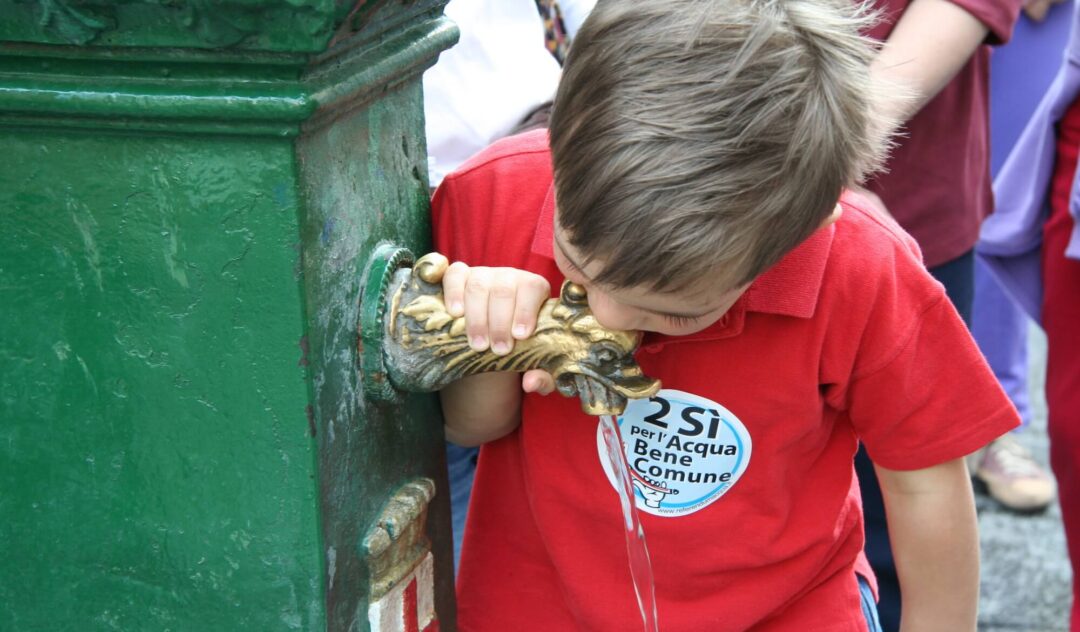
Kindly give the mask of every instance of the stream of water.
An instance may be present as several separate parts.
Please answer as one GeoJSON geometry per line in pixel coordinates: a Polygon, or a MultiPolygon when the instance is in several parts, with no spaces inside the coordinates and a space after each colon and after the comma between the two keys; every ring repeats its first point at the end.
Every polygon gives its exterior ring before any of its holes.
{"type": "Polygon", "coordinates": [[[605,415],[600,420],[601,432],[615,477],[624,519],[624,532],[629,560],[630,571],[639,607],[643,621],[645,632],[659,632],[655,596],[654,576],[643,529],[634,498],[635,494],[618,424],[613,416],[605,415]]]}

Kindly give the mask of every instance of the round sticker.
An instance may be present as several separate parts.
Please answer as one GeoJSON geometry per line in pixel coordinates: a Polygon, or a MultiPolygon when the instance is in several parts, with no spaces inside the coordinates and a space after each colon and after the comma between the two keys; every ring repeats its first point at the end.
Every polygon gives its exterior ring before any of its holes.
{"type": "MultiPolygon", "coordinates": [[[[631,400],[624,413],[617,420],[638,509],[654,515],[672,517],[686,515],[704,508],[722,496],[737,482],[749,464],[752,445],[751,438],[742,422],[731,412],[716,402],[678,390],[665,389],[647,400],[631,400]]],[[[619,489],[598,423],[597,440],[601,464],[611,484],[619,489]]]]}

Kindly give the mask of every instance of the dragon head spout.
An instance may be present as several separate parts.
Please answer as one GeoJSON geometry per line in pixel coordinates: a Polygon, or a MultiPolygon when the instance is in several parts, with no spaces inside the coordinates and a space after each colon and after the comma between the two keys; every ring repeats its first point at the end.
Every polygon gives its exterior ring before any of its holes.
{"type": "Polygon", "coordinates": [[[549,301],[541,311],[538,327],[534,336],[520,344],[524,346],[536,346],[547,359],[544,368],[554,377],[557,389],[565,396],[578,396],[586,413],[596,415],[622,413],[628,400],[652,396],[659,390],[659,381],[645,376],[635,361],[633,355],[641,341],[641,334],[637,332],[607,329],[601,325],[589,309],[585,292],[581,286],[565,281],[562,287],[558,301],[549,301]]]}
{"type": "Polygon", "coordinates": [[[448,263],[444,256],[433,253],[421,258],[411,271],[402,269],[395,278],[397,287],[387,296],[385,362],[392,382],[403,389],[425,391],[436,390],[464,376],[485,372],[543,369],[552,375],[560,394],[579,397],[584,411],[591,415],[622,414],[629,399],[653,396],[660,388],[659,381],[645,376],[632,357],[641,339],[640,333],[608,329],[601,326],[589,309],[585,290],[576,284],[564,282],[558,299],[549,299],[539,311],[536,331],[528,339],[517,341],[509,355],[497,355],[489,351],[477,352],[468,345],[463,318],[450,317],[443,301],[441,281],[448,263]]]}

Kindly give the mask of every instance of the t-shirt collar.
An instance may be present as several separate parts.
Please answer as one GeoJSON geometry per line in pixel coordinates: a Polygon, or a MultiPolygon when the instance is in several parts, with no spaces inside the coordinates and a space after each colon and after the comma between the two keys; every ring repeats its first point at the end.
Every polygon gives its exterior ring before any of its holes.
{"type": "MultiPolygon", "coordinates": [[[[757,278],[735,305],[747,311],[805,318],[812,318],[817,303],[836,226],[830,225],[815,232],[809,238],[786,255],[783,259],[757,278]]],[[[548,190],[538,218],[531,249],[534,254],[553,260],[553,235],[555,202],[553,184],[548,190]]]]}
{"type": "Polygon", "coordinates": [[[554,184],[551,184],[548,189],[536,225],[531,249],[534,254],[549,259],[554,259],[554,243],[553,239],[555,203],[554,192],[554,184]]]}

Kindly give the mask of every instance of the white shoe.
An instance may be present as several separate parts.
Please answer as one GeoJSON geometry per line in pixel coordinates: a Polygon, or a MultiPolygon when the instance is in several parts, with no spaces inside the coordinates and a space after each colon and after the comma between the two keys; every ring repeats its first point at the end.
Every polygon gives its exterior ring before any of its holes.
{"type": "Polygon", "coordinates": [[[1056,491],[1053,479],[1021,444],[1009,433],[992,441],[989,445],[967,458],[974,479],[985,485],[987,494],[1009,510],[1024,513],[1032,513],[1044,511],[1055,499],[1056,491]]]}

